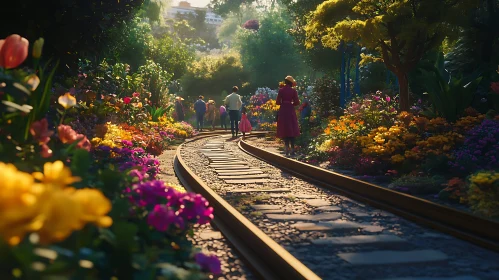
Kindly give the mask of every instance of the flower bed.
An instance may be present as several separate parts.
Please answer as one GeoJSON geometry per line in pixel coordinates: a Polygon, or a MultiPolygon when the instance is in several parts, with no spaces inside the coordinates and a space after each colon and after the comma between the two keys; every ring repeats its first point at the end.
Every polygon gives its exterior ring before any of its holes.
{"type": "Polygon", "coordinates": [[[379,91],[373,94],[355,98],[348,104],[342,116],[324,120],[321,135],[311,136],[317,128],[306,131],[302,128],[302,137],[308,138],[308,144],[302,145],[297,150],[302,150],[299,160],[318,165],[327,160],[330,168],[344,172],[361,179],[372,181],[398,191],[426,197],[430,195],[432,200],[439,199],[444,203],[460,203],[476,213],[490,217],[498,217],[498,204],[493,202],[497,194],[498,187],[497,174],[493,172],[499,168],[499,118],[493,111],[483,115],[471,108],[466,109],[463,116],[451,124],[441,117],[427,117],[421,114],[422,109],[414,107],[412,112],[397,112],[394,98],[379,91]]]}
{"type": "Polygon", "coordinates": [[[35,41],[33,53],[34,70],[17,68],[28,56],[28,40],[11,34],[0,47],[0,59],[1,108],[0,143],[0,173],[5,174],[0,193],[0,255],[2,259],[1,279],[21,278],[32,279],[42,276],[51,277],[86,277],[104,279],[115,277],[119,279],[164,277],[168,279],[204,279],[210,274],[220,274],[220,263],[217,258],[193,247],[187,236],[192,234],[193,225],[209,223],[213,217],[213,210],[203,197],[157,179],[160,170],[159,161],[155,158],[173,142],[193,136],[193,128],[185,123],[174,123],[168,115],[168,110],[152,106],[148,99],[147,89],[140,83],[128,93],[123,87],[113,87],[120,93],[105,92],[105,85],[97,83],[90,86],[81,81],[90,75],[79,73],[78,83],[57,98],[52,98],[62,86],[53,87],[53,71],[48,73],[38,66],[43,40],[35,41]]]}

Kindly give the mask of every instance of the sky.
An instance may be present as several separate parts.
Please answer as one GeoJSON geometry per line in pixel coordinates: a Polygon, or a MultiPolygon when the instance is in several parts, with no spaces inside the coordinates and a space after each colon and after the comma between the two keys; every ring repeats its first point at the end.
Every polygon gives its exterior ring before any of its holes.
{"type": "MultiPolygon", "coordinates": [[[[185,0],[188,2],[194,7],[205,7],[209,4],[210,0],[185,0]]],[[[179,5],[177,4],[182,0],[173,0],[173,1],[172,5],[175,6],[179,5]]]]}

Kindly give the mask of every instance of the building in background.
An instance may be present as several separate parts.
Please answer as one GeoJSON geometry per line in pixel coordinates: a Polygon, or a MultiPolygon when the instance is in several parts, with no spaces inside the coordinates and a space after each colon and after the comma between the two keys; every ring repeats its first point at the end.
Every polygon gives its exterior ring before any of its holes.
{"type": "Polygon", "coordinates": [[[181,1],[178,6],[173,6],[166,10],[164,16],[165,20],[172,19],[176,19],[177,14],[185,15],[186,14],[196,14],[196,11],[206,11],[205,23],[213,26],[217,27],[221,25],[223,21],[222,17],[216,14],[211,10],[207,8],[192,7],[190,3],[186,1],[181,1]]]}

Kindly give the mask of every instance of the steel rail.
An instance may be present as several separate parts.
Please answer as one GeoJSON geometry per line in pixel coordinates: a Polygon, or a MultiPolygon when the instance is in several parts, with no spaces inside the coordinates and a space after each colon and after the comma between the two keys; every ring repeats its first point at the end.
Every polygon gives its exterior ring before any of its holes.
{"type": "MultiPolygon", "coordinates": [[[[298,177],[343,194],[351,198],[388,211],[423,225],[430,227],[491,250],[499,251],[499,222],[484,218],[423,199],[379,186],[292,159],[262,149],[250,144],[242,139],[239,143],[240,149],[252,156],[267,162],[298,177]]],[[[259,136],[251,135],[245,138],[259,136]]]]}
{"type": "MultiPolygon", "coordinates": [[[[180,181],[187,190],[198,193],[207,199],[214,210],[215,217],[213,221],[215,225],[223,234],[241,255],[245,262],[260,279],[274,279],[293,280],[298,279],[315,280],[321,278],[314,273],[246,218],[215,192],[187,166],[181,155],[181,149],[187,143],[214,136],[211,134],[198,136],[179,146],[177,149],[174,161],[174,169],[176,174],[180,181]]],[[[256,133],[256,135],[262,135],[266,133],[256,133]]]]}

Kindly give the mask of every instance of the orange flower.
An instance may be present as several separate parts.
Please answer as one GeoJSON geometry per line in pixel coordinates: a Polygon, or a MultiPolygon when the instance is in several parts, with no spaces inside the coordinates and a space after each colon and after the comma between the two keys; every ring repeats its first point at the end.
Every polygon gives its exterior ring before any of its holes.
{"type": "Polygon", "coordinates": [[[7,68],[5,69],[15,68],[22,64],[27,57],[28,53],[29,41],[25,38],[21,37],[21,35],[13,34],[9,36],[4,40],[0,40],[0,67],[7,68]]]}

